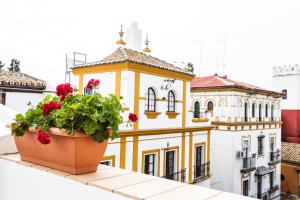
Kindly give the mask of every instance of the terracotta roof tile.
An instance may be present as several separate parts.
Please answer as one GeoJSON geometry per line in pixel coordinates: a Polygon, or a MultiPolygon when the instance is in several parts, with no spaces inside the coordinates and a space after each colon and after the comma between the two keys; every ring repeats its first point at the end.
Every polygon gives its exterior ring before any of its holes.
{"type": "Polygon", "coordinates": [[[143,64],[168,70],[181,72],[193,76],[193,73],[187,70],[177,67],[172,64],[159,59],[141,52],[135,51],[131,49],[120,47],[115,52],[101,60],[100,61],[81,64],[74,66],[73,68],[87,67],[97,65],[114,63],[123,62],[127,61],[136,63],[143,64]]]}
{"type": "Polygon", "coordinates": [[[216,73],[214,76],[196,77],[191,81],[191,88],[203,89],[214,88],[225,88],[223,89],[230,88],[238,88],[245,89],[262,91],[275,93],[280,94],[280,93],[275,92],[249,84],[237,81],[227,78],[227,76],[218,76],[216,73]]]}
{"type": "Polygon", "coordinates": [[[282,142],[282,146],[281,144],[282,150],[281,148],[282,152],[281,157],[282,160],[287,162],[296,163],[300,164],[300,144],[294,143],[282,142]]]}
{"type": "Polygon", "coordinates": [[[31,76],[21,72],[1,71],[0,72],[0,87],[13,88],[20,88],[45,89],[46,87],[46,82],[37,78],[31,76]]]}

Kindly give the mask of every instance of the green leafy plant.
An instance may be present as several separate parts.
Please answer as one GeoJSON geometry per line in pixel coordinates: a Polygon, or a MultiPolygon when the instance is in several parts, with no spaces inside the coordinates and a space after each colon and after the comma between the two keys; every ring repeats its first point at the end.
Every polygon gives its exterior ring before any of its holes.
{"type": "Polygon", "coordinates": [[[24,115],[20,114],[16,115],[15,121],[11,125],[12,135],[19,136],[23,136],[26,131],[31,127],[40,131],[38,139],[44,144],[48,144],[49,142],[48,136],[45,137],[41,134],[48,134],[49,128],[52,127],[56,127],[60,129],[66,129],[67,134],[70,135],[74,134],[74,131],[80,131],[90,136],[96,141],[100,143],[109,138],[109,130],[112,130],[112,138],[118,137],[118,129],[120,124],[124,122],[121,113],[123,111],[122,106],[118,97],[112,94],[107,97],[102,96],[98,93],[87,95],[77,94],[73,95],[73,89],[70,85],[62,84],[57,87],[57,96],[48,95],[35,107],[30,108],[24,115]]]}

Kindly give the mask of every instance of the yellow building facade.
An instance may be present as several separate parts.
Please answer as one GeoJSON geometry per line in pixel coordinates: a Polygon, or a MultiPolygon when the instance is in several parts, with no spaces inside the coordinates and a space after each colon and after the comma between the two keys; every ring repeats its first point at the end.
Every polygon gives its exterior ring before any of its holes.
{"type": "Polygon", "coordinates": [[[178,67],[145,53],[136,51],[123,47],[119,47],[114,53],[97,62],[80,64],[72,68],[72,83],[78,88],[80,93],[84,93],[87,82],[92,78],[100,80],[99,92],[103,95],[113,94],[119,97],[124,108],[123,117],[126,121],[129,113],[136,113],[140,119],[132,126],[120,125],[119,138],[109,142],[103,163],[114,166],[179,181],[198,184],[209,187],[211,173],[209,169],[210,155],[210,132],[214,127],[207,124],[199,125],[192,122],[193,117],[191,112],[189,112],[192,101],[190,93],[190,83],[194,76],[192,72],[178,67]]]}

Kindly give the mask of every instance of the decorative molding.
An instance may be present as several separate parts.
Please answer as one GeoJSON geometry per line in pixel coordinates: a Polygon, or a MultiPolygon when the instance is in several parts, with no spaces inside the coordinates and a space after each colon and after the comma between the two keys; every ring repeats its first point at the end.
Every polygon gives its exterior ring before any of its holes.
{"type": "Polygon", "coordinates": [[[193,117],[192,122],[196,123],[203,122],[207,122],[210,120],[206,118],[194,118],[193,117]]]}
{"type": "Polygon", "coordinates": [[[112,167],[115,167],[115,155],[111,155],[107,156],[104,156],[101,161],[101,162],[104,161],[111,161],[112,163],[112,167]]]}
{"type": "MultiPolygon", "coordinates": [[[[243,88],[225,87],[227,88],[191,88],[191,93],[202,92],[236,92],[249,93],[253,93],[262,95],[267,96],[271,96],[275,98],[279,98],[282,97],[282,93],[271,91],[266,90],[262,90],[256,89],[254,90],[243,88]]],[[[226,96],[241,96],[239,95],[223,95],[226,96]]],[[[220,96],[218,95],[205,95],[208,96],[220,96]]],[[[245,97],[247,97],[246,95],[245,97]]]]}
{"type": "Polygon", "coordinates": [[[116,70],[115,85],[115,95],[119,97],[120,97],[121,85],[121,70],[116,70]]]}
{"type": "Polygon", "coordinates": [[[127,61],[118,63],[101,64],[77,68],[72,68],[72,72],[74,75],[85,74],[89,74],[107,72],[113,72],[117,70],[125,70],[148,74],[162,77],[175,79],[178,80],[183,80],[190,81],[195,77],[192,75],[183,73],[183,72],[176,71],[172,71],[167,69],[161,69],[156,67],[150,66],[143,64],[138,63],[134,63],[127,61]]]}
{"type": "Polygon", "coordinates": [[[164,148],[164,152],[163,165],[163,176],[167,175],[166,174],[166,153],[169,151],[175,151],[176,153],[176,167],[175,172],[178,172],[180,170],[179,165],[179,155],[180,153],[179,146],[174,146],[170,147],[164,148]]]}
{"type": "Polygon", "coordinates": [[[156,119],[158,115],[162,114],[160,113],[162,112],[151,112],[145,111],[144,113],[147,117],[149,119],[156,119]]]}
{"type": "Polygon", "coordinates": [[[175,119],[177,116],[178,115],[181,113],[171,112],[166,112],[166,115],[168,115],[168,118],[171,119],[175,119]]]}
{"type": "Polygon", "coordinates": [[[83,74],[79,74],[79,93],[82,94],[83,94],[83,74]]]}
{"type": "Polygon", "coordinates": [[[120,140],[120,168],[125,169],[126,165],[126,137],[121,137],[120,140]]]}
{"type": "MultiPolygon", "coordinates": [[[[169,100],[166,98],[157,98],[154,100],[159,101],[163,101],[167,102],[169,100]]],[[[146,100],[146,97],[139,97],[140,100],[146,100]]],[[[175,102],[181,103],[184,101],[180,100],[175,100],[175,102]]]]}
{"type": "MultiPolygon", "coordinates": [[[[134,87],[134,113],[138,114],[139,112],[139,97],[140,93],[139,95],[140,89],[140,74],[139,72],[135,72],[134,87]]],[[[139,119],[135,124],[134,122],[133,129],[136,130],[137,130],[139,126],[139,119]]]]}
{"type": "Polygon", "coordinates": [[[277,76],[292,75],[300,75],[300,66],[297,64],[293,65],[276,66],[278,67],[274,66],[273,69],[273,76],[277,76]]]}
{"type": "Polygon", "coordinates": [[[182,88],[183,86],[182,97],[183,97],[182,100],[182,127],[185,127],[186,125],[186,89],[187,85],[186,83],[188,82],[184,81],[183,80],[183,84],[182,88]]]}
{"type": "Polygon", "coordinates": [[[213,129],[217,126],[213,126],[209,125],[209,126],[188,127],[184,128],[167,128],[151,129],[147,129],[131,130],[127,130],[119,131],[119,134],[122,140],[122,137],[129,137],[138,136],[153,135],[170,134],[186,132],[191,132],[204,131],[208,131],[213,129]]]}
{"type": "Polygon", "coordinates": [[[139,140],[138,136],[134,136],[133,139],[133,146],[132,161],[132,171],[133,171],[137,172],[138,168],[138,150],[139,140]]]}
{"type": "Polygon", "coordinates": [[[144,169],[145,167],[144,168],[145,164],[145,155],[153,154],[157,154],[157,176],[160,176],[160,149],[150,149],[152,150],[148,150],[142,151],[142,164],[141,168],[142,166],[141,171],[143,173],[145,173],[144,169]]]}
{"type": "Polygon", "coordinates": [[[122,110],[124,111],[128,111],[129,109],[129,107],[123,107],[122,110]]]}

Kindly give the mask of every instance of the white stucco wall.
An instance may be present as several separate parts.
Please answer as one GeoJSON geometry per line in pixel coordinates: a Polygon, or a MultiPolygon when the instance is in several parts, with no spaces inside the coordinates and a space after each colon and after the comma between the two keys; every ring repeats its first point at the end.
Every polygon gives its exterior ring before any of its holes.
{"type": "MultiPolygon", "coordinates": [[[[280,128],[275,129],[250,130],[246,131],[228,131],[216,130],[212,131],[211,138],[211,169],[213,173],[211,181],[211,188],[218,189],[224,191],[242,194],[241,182],[242,178],[242,174],[240,170],[242,169],[242,159],[236,159],[236,152],[242,150],[242,143],[243,137],[250,137],[250,154],[254,153],[257,155],[258,143],[257,137],[262,134],[265,135],[264,142],[264,152],[263,156],[257,156],[256,157],[256,167],[263,166],[269,168],[268,164],[270,160],[270,136],[275,134],[275,138],[276,144],[275,149],[281,149],[281,139],[280,128]]],[[[255,171],[251,172],[250,181],[250,185],[249,196],[256,197],[257,193],[257,184],[255,174],[254,176],[255,171]]],[[[267,175],[263,177],[263,181],[262,192],[265,192],[269,190],[269,176],[267,175]]],[[[275,171],[276,175],[275,184],[280,185],[280,164],[277,163],[275,171]]],[[[276,192],[279,194],[279,191],[276,192]]]]}
{"type": "Polygon", "coordinates": [[[114,72],[103,72],[105,73],[101,73],[87,74],[83,75],[83,88],[85,87],[90,79],[99,79],[100,81],[99,93],[104,96],[108,96],[110,94],[115,94],[115,81],[116,73],[114,72]]]}
{"type": "Polygon", "coordinates": [[[281,92],[285,89],[287,90],[287,99],[283,99],[282,102],[282,109],[286,109],[299,110],[300,108],[300,71],[299,74],[288,74],[277,76],[273,76],[273,86],[274,90],[281,92]]]}
{"type": "Polygon", "coordinates": [[[37,200],[44,199],[42,200],[65,199],[79,200],[86,199],[92,200],[101,199],[118,200],[122,200],[129,199],[119,195],[94,187],[88,186],[78,182],[46,172],[41,171],[33,168],[26,167],[22,165],[0,159],[0,199],[7,200],[14,200],[18,199],[22,200],[29,199],[33,200],[37,200]]]}
{"type": "Polygon", "coordinates": [[[6,100],[5,105],[10,108],[18,112],[19,113],[25,113],[27,109],[31,108],[26,104],[30,101],[34,106],[38,104],[47,94],[48,93],[30,93],[12,92],[6,92],[6,100]]]}
{"type": "Polygon", "coordinates": [[[271,115],[271,105],[274,105],[274,118],[278,120],[280,117],[280,103],[281,99],[275,98],[268,96],[258,94],[252,95],[240,92],[226,91],[221,91],[217,92],[193,92],[191,95],[193,100],[190,106],[193,108],[196,101],[200,102],[200,109],[204,111],[207,110],[207,105],[208,101],[212,101],[214,106],[213,113],[213,120],[216,120],[216,117],[218,117],[220,121],[227,121],[229,116],[231,119],[231,121],[237,120],[238,121],[243,121],[244,117],[245,108],[245,103],[249,104],[248,105],[248,117],[250,121],[256,121],[259,115],[259,104],[263,105],[262,106],[262,118],[266,121],[270,121],[271,115]],[[255,118],[252,118],[252,106],[253,102],[255,105],[255,118]],[[268,106],[268,117],[265,117],[265,107],[266,103],[268,106]]]}
{"type": "MultiPolygon", "coordinates": [[[[155,128],[153,127],[160,128],[173,128],[182,126],[182,102],[176,102],[175,108],[175,112],[180,113],[175,119],[169,119],[166,114],[167,110],[167,101],[162,101],[156,101],[156,112],[162,112],[156,119],[148,119],[144,113],[145,109],[146,100],[140,100],[139,103],[140,108],[139,113],[140,118],[139,123],[139,129],[155,128]]],[[[146,97],[146,94],[149,87],[153,88],[156,94],[156,98],[160,99],[164,97],[167,99],[168,97],[168,93],[171,89],[175,94],[175,99],[182,101],[182,81],[178,80],[174,82],[169,90],[161,89],[161,85],[165,85],[164,80],[167,78],[146,74],[141,73],[140,78],[140,97],[146,97]]]]}

